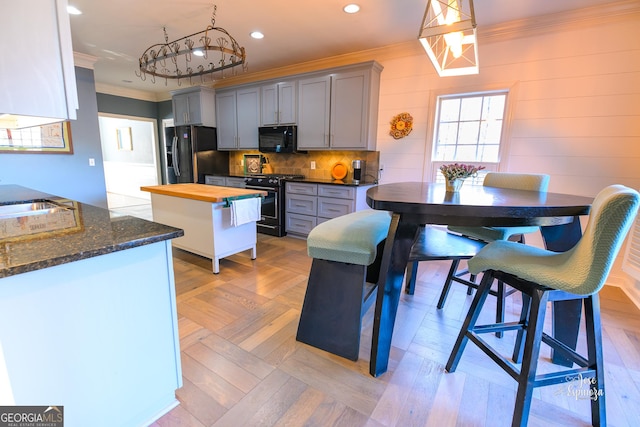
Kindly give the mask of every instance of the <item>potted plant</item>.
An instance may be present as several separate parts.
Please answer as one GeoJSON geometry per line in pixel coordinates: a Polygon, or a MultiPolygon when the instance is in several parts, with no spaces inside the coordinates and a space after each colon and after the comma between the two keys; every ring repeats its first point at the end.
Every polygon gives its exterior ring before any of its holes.
{"type": "Polygon", "coordinates": [[[446,187],[446,192],[458,192],[466,178],[476,176],[480,170],[485,169],[483,166],[477,166],[459,163],[441,165],[439,168],[445,179],[446,187]]]}

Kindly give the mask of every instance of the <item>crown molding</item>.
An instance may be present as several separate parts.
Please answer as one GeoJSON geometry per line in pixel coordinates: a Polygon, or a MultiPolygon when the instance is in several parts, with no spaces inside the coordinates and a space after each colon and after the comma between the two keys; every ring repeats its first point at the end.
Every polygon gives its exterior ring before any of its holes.
{"type": "Polygon", "coordinates": [[[94,56],[77,52],[73,52],[74,62],[74,66],[94,70],[94,64],[97,62],[98,58],[94,56]]]}
{"type": "Polygon", "coordinates": [[[377,48],[339,55],[267,70],[250,73],[245,73],[215,81],[214,88],[218,89],[227,87],[292,76],[307,73],[364,62],[371,61],[385,61],[403,57],[412,56],[424,51],[417,38],[409,41],[377,48]]]}
{"type": "Polygon", "coordinates": [[[111,85],[102,83],[96,82],[96,92],[104,94],[129,98],[141,100],[145,101],[158,102],[170,100],[172,96],[168,93],[157,93],[111,85]]]}
{"type": "Polygon", "coordinates": [[[478,26],[477,30],[479,43],[485,42],[487,43],[512,39],[535,36],[552,32],[568,31],[601,24],[637,18],[636,14],[640,14],[640,2],[636,0],[623,0],[618,2],[570,10],[564,12],[551,14],[511,21],[486,27],[478,26]]]}

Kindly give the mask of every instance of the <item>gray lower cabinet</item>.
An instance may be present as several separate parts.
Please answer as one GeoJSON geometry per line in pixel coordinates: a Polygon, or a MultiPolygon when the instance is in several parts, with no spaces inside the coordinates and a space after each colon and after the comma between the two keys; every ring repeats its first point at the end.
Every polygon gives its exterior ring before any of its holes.
{"type": "Polygon", "coordinates": [[[226,178],[222,176],[205,176],[205,184],[207,185],[222,186],[226,186],[226,178]]]}
{"type": "Polygon", "coordinates": [[[236,177],[212,176],[205,176],[205,184],[208,185],[222,186],[240,188],[245,188],[245,183],[244,178],[236,177]]]}
{"type": "Polygon", "coordinates": [[[225,182],[225,186],[229,187],[240,188],[245,188],[246,184],[244,178],[234,177],[226,177],[225,182]]]}
{"type": "Polygon", "coordinates": [[[338,185],[289,182],[286,185],[286,232],[294,235],[307,236],[315,226],[327,220],[359,210],[369,208],[366,204],[366,191],[370,186],[351,187],[338,185]]]}

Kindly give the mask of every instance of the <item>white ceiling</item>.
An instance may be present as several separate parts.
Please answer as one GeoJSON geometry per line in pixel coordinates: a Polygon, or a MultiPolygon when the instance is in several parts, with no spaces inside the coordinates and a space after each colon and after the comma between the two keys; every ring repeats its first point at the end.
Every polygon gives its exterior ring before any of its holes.
{"type": "MultiPolygon", "coordinates": [[[[164,80],[153,83],[141,80],[135,73],[138,68],[138,58],[152,44],[164,42],[163,26],[165,27],[170,41],[204,30],[211,22],[213,3],[217,5],[216,26],[223,27],[246,49],[249,73],[347,53],[390,45],[417,39],[427,0],[353,0],[361,6],[359,14],[349,15],[341,10],[351,0],[218,0],[214,2],[205,0],[69,0],[69,3],[82,11],[82,15],[70,17],[74,51],[98,57],[94,70],[96,83],[158,93],[164,93],[175,88],[174,81],[165,86],[164,80]],[[266,34],[263,40],[254,40],[248,35],[256,29],[266,34]]],[[[474,4],[478,29],[508,21],[612,2],[617,0],[475,0],[474,4]]]]}

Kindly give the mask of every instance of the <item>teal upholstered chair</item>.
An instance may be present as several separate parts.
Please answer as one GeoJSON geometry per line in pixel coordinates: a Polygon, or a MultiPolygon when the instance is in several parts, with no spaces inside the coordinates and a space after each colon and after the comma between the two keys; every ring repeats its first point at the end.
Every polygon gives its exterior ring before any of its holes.
{"type": "Polygon", "coordinates": [[[518,388],[512,426],[526,426],[534,387],[565,383],[579,375],[583,378],[591,378],[586,390],[598,393],[598,398],[591,400],[592,425],[606,425],[602,344],[598,292],[603,286],[615,259],[637,213],[640,200],[639,192],[620,185],[612,185],[601,191],[594,200],[588,224],[580,241],[569,251],[557,253],[534,247],[507,241],[492,242],[479,251],[468,263],[469,271],[474,274],[485,273],[446,366],[447,371],[454,372],[468,340],[472,341],[518,382],[518,388]],[[587,341],[587,357],[582,356],[543,332],[544,318],[548,301],[581,300],[584,308],[587,341]],[[476,322],[494,279],[501,280],[526,295],[521,318],[519,322],[477,326],[476,322]],[[481,338],[479,334],[498,331],[517,330],[518,334],[514,356],[515,362],[523,361],[519,369],[481,338]],[[580,367],[537,376],[537,365],[542,341],[580,367]],[[525,338],[524,349],[519,348],[523,334],[525,338]]]}
{"type": "MultiPolygon", "coordinates": [[[[490,187],[543,192],[547,192],[550,178],[548,174],[530,174],[510,173],[488,172],[483,181],[483,186],[490,187]]],[[[536,232],[539,228],[536,226],[514,227],[461,227],[449,226],[449,230],[465,236],[488,242],[500,240],[513,240],[516,235],[518,240],[524,234],[536,232]]]]}
{"type": "MultiPolygon", "coordinates": [[[[485,243],[500,240],[513,240],[524,244],[524,235],[540,230],[537,226],[510,227],[459,227],[449,226],[449,231],[469,239],[466,243],[457,236],[453,237],[427,228],[422,230],[411,253],[407,270],[406,292],[412,295],[415,285],[418,261],[445,260],[452,260],[448,274],[437,305],[439,310],[443,307],[447,296],[453,282],[461,283],[467,286],[469,296],[477,285],[474,274],[468,280],[463,277],[469,274],[467,270],[458,270],[460,260],[472,258],[485,243]],[[429,232],[435,239],[423,235],[429,232]]],[[[483,186],[491,187],[543,192],[547,192],[550,176],[543,174],[527,174],[488,172],[483,181],[483,186]]],[[[512,292],[506,290],[503,283],[498,282],[496,290],[492,290],[491,295],[497,296],[496,321],[501,323],[504,319],[504,312],[505,298],[512,292]]]]}

